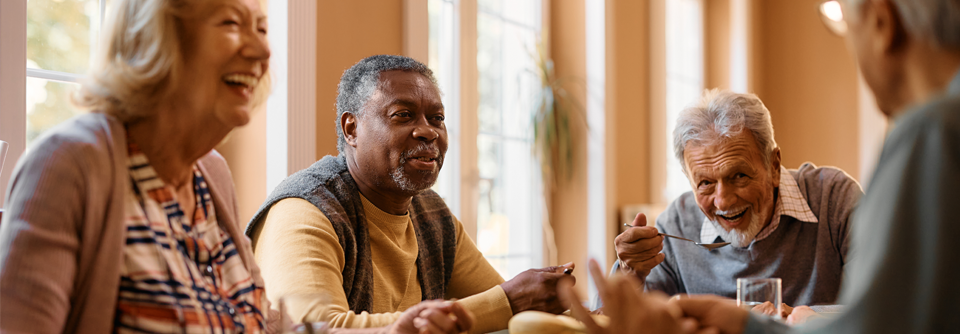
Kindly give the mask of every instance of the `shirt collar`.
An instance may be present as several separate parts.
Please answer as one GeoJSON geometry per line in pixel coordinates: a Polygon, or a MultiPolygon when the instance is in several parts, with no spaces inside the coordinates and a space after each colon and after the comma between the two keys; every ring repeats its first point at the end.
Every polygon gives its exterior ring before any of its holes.
{"type": "MultiPolygon", "coordinates": [[[[808,204],[806,199],[802,196],[797,182],[785,167],[781,166],[780,185],[778,189],[778,197],[775,205],[774,212],[769,225],[759,232],[755,240],[762,240],[771,234],[779,225],[781,215],[790,216],[800,221],[810,223],[818,223],[818,219],[813,213],[808,204]]],[[[719,235],[716,227],[705,217],[701,228],[700,243],[713,243],[719,235]]]]}
{"type": "Polygon", "coordinates": [[[954,76],[950,83],[948,87],[948,93],[951,94],[960,94],[960,71],[958,71],[954,76]]]}

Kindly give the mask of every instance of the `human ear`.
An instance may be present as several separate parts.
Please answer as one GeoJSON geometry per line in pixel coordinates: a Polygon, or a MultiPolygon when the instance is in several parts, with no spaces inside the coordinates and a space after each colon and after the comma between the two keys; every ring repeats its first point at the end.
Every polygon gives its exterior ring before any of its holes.
{"type": "Polygon", "coordinates": [[[891,0],[870,0],[864,14],[865,23],[868,24],[872,31],[871,37],[874,41],[875,52],[880,55],[896,53],[900,51],[906,46],[907,38],[906,31],[901,20],[898,8],[893,4],[891,0]]]}
{"type": "Polygon", "coordinates": [[[345,112],[341,115],[340,122],[341,129],[344,135],[345,141],[347,144],[355,148],[357,145],[357,116],[350,112],[345,112]]]}

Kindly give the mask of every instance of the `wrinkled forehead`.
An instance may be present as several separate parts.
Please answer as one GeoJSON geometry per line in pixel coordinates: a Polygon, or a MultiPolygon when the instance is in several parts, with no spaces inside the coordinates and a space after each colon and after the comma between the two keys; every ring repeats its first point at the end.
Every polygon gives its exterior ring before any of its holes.
{"type": "Polygon", "coordinates": [[[684,152],[684,163],[691,167],[697,164],[722,159],[749,160],[762,159],[762,154],[755,137],[751,131],[747,130],[742,130],[734,134],[726,135],[720,135],[713,131],[706,131],[699,140],[692,140],[687,143],[684,152]]]}

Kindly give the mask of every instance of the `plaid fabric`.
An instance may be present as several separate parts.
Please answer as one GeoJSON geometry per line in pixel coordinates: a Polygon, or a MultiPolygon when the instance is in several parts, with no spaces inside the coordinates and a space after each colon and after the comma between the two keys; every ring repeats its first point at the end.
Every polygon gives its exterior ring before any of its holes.
{"type": "Polygon", "coordinates": [[[262,288],[257,288],[239,255],[232,239],[218,224],[214,207],[206,182],[197,167],[193,168],[193,181],[196,205],[194,217],[188,219],[180,207],[173,188],[163,183],[136,144],[130,143],[128,148],[129,156],[129,172],[133,181],[125,205],[126,244],[124,251],[114,331],[121,333],[159,332],[164,333],[264,333],[265,320],[261,308],[266,297],[262,288]]]}
{"type": "MultiPolygon", "coordinates": [[[[796,180],[791,175],[787,169],[781,166],[780,185],[778,189],[778,197],[770,224],[760,231],[755,239],[757,241],[762,240],[776,230],[779,225],[781,216],[785,215],[793,217],[802,222],[814,223],[818,223],[818,219],[813,213],[806,200],[802,195],[796,180]]],[[[716,227],[705,218],[702,225],[701,232],[701,243],[712,243],[719,235],[717,232],[716,227]]]]}

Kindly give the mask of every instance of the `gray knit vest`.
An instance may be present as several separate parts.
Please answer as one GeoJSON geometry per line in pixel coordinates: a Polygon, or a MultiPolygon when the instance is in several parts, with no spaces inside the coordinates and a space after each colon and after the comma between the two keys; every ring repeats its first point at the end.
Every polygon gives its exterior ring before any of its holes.
{"type": "MultiPolygon", "coordinates": [[[[358,313],[365,311],[369,312],[373,302],[373,269],[365,216],[358,186],[348,171],[344,156],[327,156],[305,169],[297,172],[283,180],[270,195],[246,227],[246,235],[251,236],[256,227],[263,222],[270,208],[279,201],[286,198],[300,198],[308,201],[321,210],[333,225],[344,253],[343,286],[351,311],[358,313]]],[[[453,216],[440,196],[430,189],[413,197],[408,211],[415,229],[419,250],[416,262],[422,300],[444,299],[447,284],[451,278],[455,258],[456,242],[456,228],[453,216]]]]}

